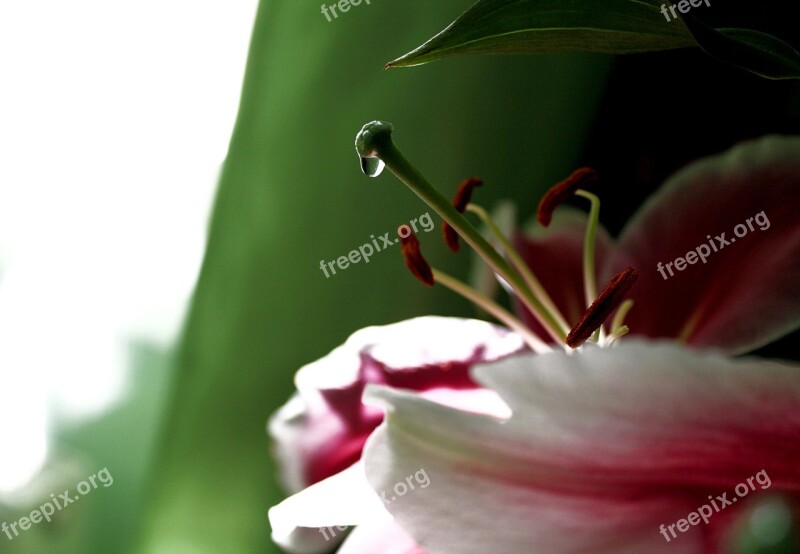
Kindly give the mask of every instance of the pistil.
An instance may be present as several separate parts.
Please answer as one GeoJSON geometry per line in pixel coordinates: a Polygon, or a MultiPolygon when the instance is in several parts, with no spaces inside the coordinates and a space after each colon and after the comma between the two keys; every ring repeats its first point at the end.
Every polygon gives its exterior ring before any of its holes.
{"type": "Polygon", "coordinates": [[[525,281],[474,227],[427,180],[404,156],[390,138],[393,128],[391,124],[375,121],[364,126],[356,139],[356,150],[362,160],[362,168],[371,164],[363,159],[376,158],[383,162],[389,170],[441,216],[514,290],[526,306],[553,338],[560,343],[567,339],[554,315],[540,302],[528,287],[525,281]]]}
{"type": "MultiPolygon", "coordinates": [[[[583,245],[583,281],[587,308],[581,319],[571,330],[557,307],[520,254],[483,208],[470,202],[474,188],[483,184],[479,178],[468,178],[460,184],[452,204],[446,200],[404,156],[391,140],[392,124],[375,121],[364,126],[356,138],[356,148],[363,172],[375,178],[386,167],[444,219],[443,230],[446,245],[456,253],[460,248],[459,237],[464,239],[487,263],[502,282],[509,287],[554,340],[575,349],[591,338],[601,346],[610,346],[630,331],[623,321],[633,302],[624,298],[638,278],[638,270],[629,267],[614,277],[598,296],[596,277],[596,244],[599,225],[600,200],[582,187],[597,180],[597,173],[589,168],[581,168],[549,190],[538,205],[537,216],[544,228],[550,225],[554,210],[567,199],[576,195],[589,200],[591,205],[583,245]],[[476,215],[484,222],[496,245],[491,244],[464,216],[466,210],[476,215]],[[603,327],[606,320],[616,311],[607,339],[603,327]]],[[[474,303],[519,334],[534,352],[548,352],[552,349],[526,325],[491,299],[443,272],[431,268],[420,252],[419,242],[414,233],[405,234],[398,232],[407,266],[418,279],[429,286],[439,283],[474,303]]]]}

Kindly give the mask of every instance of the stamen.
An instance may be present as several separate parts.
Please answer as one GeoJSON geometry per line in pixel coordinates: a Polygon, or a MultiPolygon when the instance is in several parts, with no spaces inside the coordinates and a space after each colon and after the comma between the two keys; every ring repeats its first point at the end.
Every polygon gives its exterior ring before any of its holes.
{"type": "Polygon", "coordinates": [[[567,344],[572,348],[576,348],[585,342],[605,321],[620,304],[638,278],[639,273],[636,269],[629,267],[614,277],[587,310],[578,324],[571,330],[566,339],[567,344]]]}
{"type": "Polygon", "coordinates": [[[615,314],[613,320],[612,318],[611,331],[612,333],[616,333],[616,330],[625,327],[624,322],[625,318],[627,314],[634,305],[634,301],[630,299],[627,299],[620,305],[615,314]]]}
{"type": "Polygon", "coordinates": [[[564,180],[552,187],[545,195],[540,202],[537,211],[537,218],[542,226],[548,227],[551,222],[553,213],[556,207],[575,194],[577,190],[597,180],[597,173],[593,169],[585,167],[577,170],[564,180]]]}
{"type": "MultiPolygon", "coordinates": [[[[575,171],[568,177],[550,189],[541,200],[537,212],[537,218],[544,227],[550,226],[554,210],[563,202],[574,195],[580,196],[589,200],[591,204],[584,241],[583,256],[583,272],[584,290],[586,307],[589,307],[597,296],[596,271],[596,239],[599,226],[599,220],[600,202],[597,196],[582,189],[582,187],[596,181],[598,177],[596,171],[586,166],[575,171]]],[[[605,333],[602,325],[597,328],[593,341],[602,343],[605,338],[605,333]]]]}
{"type": "Polygon", "coordinates": [[[401,242],[403,255],[407,266],[416,277],[426,285],[431,286],[435,283],[442,285],[480,307],[499,321],[520,335],[532,350],[538,353],[551,352],[551,348],[537,336],[521,321],[490,299],[469,286],[445,273],[431,268],[422,255],[419,242],[412,230],[406,238],[398,231],[401,242]]]}
{"type": "Polygon", "coordinates": [[[565,334],[569,331],[569,326],[557,307],[525,261],[510,241],[494,222],[485,209],[475,204],[471,203],[467,205],[466,210],[477,215],[485,225],[500,247],[501,253],[505,253],[515,268],[520,274],[545,308],[551,312],[565,334]]]}
{"type": "MultiPolygon", "coordinates": [[[[464,213],[471,199],[474,188],[482,185],[483,181],[479,178],[471,177],[462,181],[459,186],[453,200],[453,207],[460,213],[464,213]]],[[[444,239],[447,245],[452,251],[457,253],[460,249],[459,235],[445,220],[442,224],[444,239]]]]}
{"type": "MultiPolygon", "coordinates": [[[[596,254],[596,240],[599,224],[599,220],[600,202],[597,196],[583,190],[578,190],[575,194],[590,200],[591,206],[584,241],[584,253],[583,266],[585,297],[586,307],[590,306],[593,301],[597,296],[596,271],[595,252],[596,254]]],[[[599,332],[602,334],[602,327],[599,332]]]]}
{"type": "Polygon", "coordinates": [[[490,299],[464,283],[434,268],[433,272],[437,283],[444,286],[480,307],[499,321],[520,335],[533,351],[539,353],[545,353],[553,351],[550,347],[531,331],[529,327],[509,312],[490,299]]]}
{"type": "Polygon", "coordinates": [[[630,330],[627,325],[623,325],[615,330],[608,338],[605,344],[608,347],[613,346],[620,338],[628,334],[630,330]]]}
{"type": "Polygon", "coordinates": [[[413,275],[419,279],[424,284],[428,286],[433,286],[435,282],[433,272],[430,266],[422,255],[419,241],[413,231],[405,237],[401,234],[398,228],[398,235],[400,239],[402,250],[406,265],[413,275]]]}

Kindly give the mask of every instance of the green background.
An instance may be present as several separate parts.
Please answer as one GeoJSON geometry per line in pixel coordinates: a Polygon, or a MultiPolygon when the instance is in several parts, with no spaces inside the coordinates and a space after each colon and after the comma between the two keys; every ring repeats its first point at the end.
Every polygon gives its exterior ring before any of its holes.
{"type": "MultiPolygon", "coordinates": [[[[460,179],[475,174],[487,179],[480,199],[512,197],[530,214],[540,191],[572,169],[601,91],[608,59],[581,55],[559,55],[531,58],[467,58],[409,70],[383,71],[382,64],[435,32],[471,3],[463,0],[395,2],[372,0],[327,23],[317,2],[287,0],[263,2],[257,17],[240,110],[216,203],[206,258],[178,360],[172,403],[155,475],[153,496],[143,527],[142,551],[157,552],[162,544],[191,544],[192,552],[263,552],[268,544],[267,508],[283,496],[275,483],[264,429],[267,416],[291,394],[293,372],[300,366],[325,354],[358,328],[425,314],[469,314],[471,309],[441,289],[426,290],[406,272],[398,249],[389,250],[326,279],[318,262],[333,259],[427,211],[426,207],[388,173],[376,180],[362,176],[352,142],[361,125],[376,118],[394,122],[398,144],[448,197],[460,179]]],[[[447,255],[441,243],[438,229],[421,237],[430,261],[464,275],[468,257],[447,255]]]]}
{"type": "MultiPolygon", "coordinates": [[[[435,33],[470,5],[472,0],[372,0],[327,23],[316,0],[263,0],[258,8],[238,115],[216,197],[199,281],[179,343],[169,352],[145,343],[131,347],[134,364],[128,397],[101,418],[78,429],[62,429],[56,438],[56,459],[79,460],[78,469],[63,470],[60,491],[105,466],[115,481],[45,525],[35,526],[13,541],[0,542],[0,553],[76,552],[207,553],[279,552],[269,539],[268,508],[285,497],[277,484],[265,428],[268,417],[291,395],[293,373],[302,365],[323,356],[359,328],[426,314],[473,315],[473,308],[441,288],[425,289],[406,270],[397,247],[326,278],[318,267],[322,259],[330,261],[429,210],[388,173],[374,180],[361,174],[353,143],[358,129],[373,118],[394,122],[396,142],[438,188],[449,197],[461,179],[475,174],[487,180],[476,200],[489,208],[499,198],[516,199],[523,215],[531,214],[541,192],[573,169],[603,88],[611,57],[573,54],[526,57],[471,57],[412,69],[384,71],[382,65],[435,33]]],[[[470,255],[451,255],[442,245],[438,217],[435,230],[420,235],[427,257],[436,266],[466,278],[470,255]]],[[[0,518],[10,522],[24,514],[0,506],[0,518]]]]}

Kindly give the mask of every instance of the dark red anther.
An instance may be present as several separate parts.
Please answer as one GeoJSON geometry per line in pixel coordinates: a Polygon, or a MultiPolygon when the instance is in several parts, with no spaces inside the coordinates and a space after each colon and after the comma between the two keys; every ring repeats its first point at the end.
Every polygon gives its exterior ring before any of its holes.
{"type": "Polygon", "coordinates": [[[572,348],[576,348],[585,342],[606,320],[621,303],[638,278],[639,274],[638,270],[629,267],[614,277],[586,311],[580,321],[570,332],[566,338],[566,344],[572,348]]]}
{"type": "Polygon", "coordinates": [[[551,188],[540,201],[537,211],[537,218],[542,226],[548,227],[552,219],[552,215],[555,209],[562,203],[574,195],[576,191],[597,180],[598,176],[595,170],[587,167],[583,167],[575,171],[568,177],[551,188]]]}
{"type": "Polygon", "coordinates": [[[403,255],[407,266],[414,276],[418,278],[423,284],[430,286],[434,285],[434,278],[432,269],[422,255],[419,242],[413,231],[410,230],[407,225],[402,225],[398,230],[398,235],[400,239],[403,255]],[[408,230],[409,234],[404,237],[400,230],[404,228],[408,230]]]}
{"type": "MultiPolygon", "coordinates": [[[[453,199],[453,207],[460,213],[464,213],[471,199],[474,188],[482,185],[483,181],[480,178],[472,177],[466,179],[461,182],[453,199]]],[[[450,249],[454,252],[458,252],[460,248],[459,236],[455,230],[446,222],[442,222],[442,228],[445,242],[450,249]]]]}

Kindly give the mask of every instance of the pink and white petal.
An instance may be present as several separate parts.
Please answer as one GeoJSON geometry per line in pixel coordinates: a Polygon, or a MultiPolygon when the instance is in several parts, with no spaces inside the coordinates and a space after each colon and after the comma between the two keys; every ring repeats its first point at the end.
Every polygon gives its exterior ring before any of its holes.
{"type": "Polygon", "coordinates": [[[658,528],[675,522],[708,502],[707,495],[731,494],[736,485],[764,469],[772,480],[771,490],[800,496],[800,368],[755,360],[729,360],[716,353],[694,351],[669,344],[650,344],[630,339],[617,348],[570,355],[562,352],[536,356],[520,355],[477,368],[476,378],[501,396],[514,412],[507,420],[460,412],[431,402],[411,393],[370,386],[365,398],[388,409],[387,421],[372,434],[364,451],[368,478],[377,491],[390,490],[414,471],[425,468],[430,480],[429,488],[411,491],[386,507],[422,547],[434,552],[587,552],[700,552],[716,542],[729,517],[721,515],[667,543],[658,528]]]}
{"type": "MultiPolygon", "coordinates": [[[[515,237],[515,245],[522,256],[561,312],[570,326],[575,325],[580,319],[587,307],[585,299],[583,276],[583,260],[584,240],[587,224],[587,217],[585,213],[573,208],[567,206],[556,209],[550,227],[544,228],[534,219],[526,227],[525,231],[515,237]]],[[[604,228],[600,225],[597,235],[596,258],[598,262],[610,258],[613,247],[613,241],[604,228]]],[[[524,320],[542,337],[548,336],[526,308],[517,302],[517,310],[523,314],[524,320]]]]}
{"type": "MultiPolygon", "coordinates": [[[[512,461],[492,456],[491,449],[453,437],[442,449],[437,448],[448,436],[437,434],[419,441],[406,433],[418,431],[393,427],[394,421],[390,419],[385,430],[382,425],[373,435],[367,445],[368,474],[375,490],[391,490],[408,475],[422,466],[432,482],[426,490],[411,491],[388,506],[395,518],[415,539],[423,549],[441,554],[500,552],[507,554],[525,554],[535,552],[583,553],[652,552],[699,552],[701,543],[698,537],[687,538],[674,546],[667,544],[658,532],[658,524],[677,520],[693,509],[692,502],[675,499],[667,507],[662,499],[617,498],[610,487],[606,498],[597,491],[583,493],[573,490],[558,490],[557,477],[550,483],[545,475],[535,475],[536,467],[529,468],[533,475],[526,479],[524,462],[520,459],[512,461]]],[[[412,395],[386,390],[385,400],[400,410],[420,408],[412,395]]],[[[473,420],[461,427],[447,426],[449,433],[468,433],[478,421],[473,420]]],[[[422,420],[433,426],[441,424],[441,419],[424,412],[422,420]]]]}
{"type": "Polygon", "coordinates": [[[419,547],[410,535],[399,526],[395,521],[391,520],[379,525],[362,525],[353,530],[336,553],[339,554],[427,554],[425,550],[419,547]]]}
{"type": "Polygon", "coordinates": [[[520,337],[504,328],[483,321],[441,317],[420,317],[389,325],[368,327],[357,331],[342,345],[326,356],[300,369],[295,378],[298,393],[269,420],[268,429],[281,470],[282,481],[288,490],[294,492],[349,467],[360,458],[361,449],[368,436],[383,418],[382,412],[362,404],[361,396],[367,382],[420,391],[441,389],[469,391],[477,387],[468,374],[470,367],[476,363],[495,360],[523,349],[524,344],[520,337]]]}
{"type": "Polygon", "coordinates": [[[693,163],[667,181],[633,218],[620,236],[617,256],[606,269],[606,277],[632,263],[641,273],[631,296],[637,303],[627,319],[632,332],[652,337],[686,337],[691,346],[721,348],[730,353],[742,353],[766,344],[800,326],[800,219],[796,216],[800,201],[800,137],[771,136],[739,145],[725,153],[693,163]],[[693,251],[695,263],[680,271],[674,265],[674,260],[693,251]],[[659,273],[658,263],[673,265],[659,273]],[[723,232],[728,245],[715,240],[723,232]],[[705,264],[697,255],[708,250],[705,264]]]}
{"type": "Polygon", "coordinates": [[[332,526],[381,525],[392,519],[375,493],[368,485],[363,464],[360,462],[339,473],[315,484],[288,498],[269,510],[269,518],[272,530],[272,540],[286,551],[295,554],[313,554],[327,552],[344,536],[339,532],[336,537],[326,537],[322,530],[332,526]]]}

